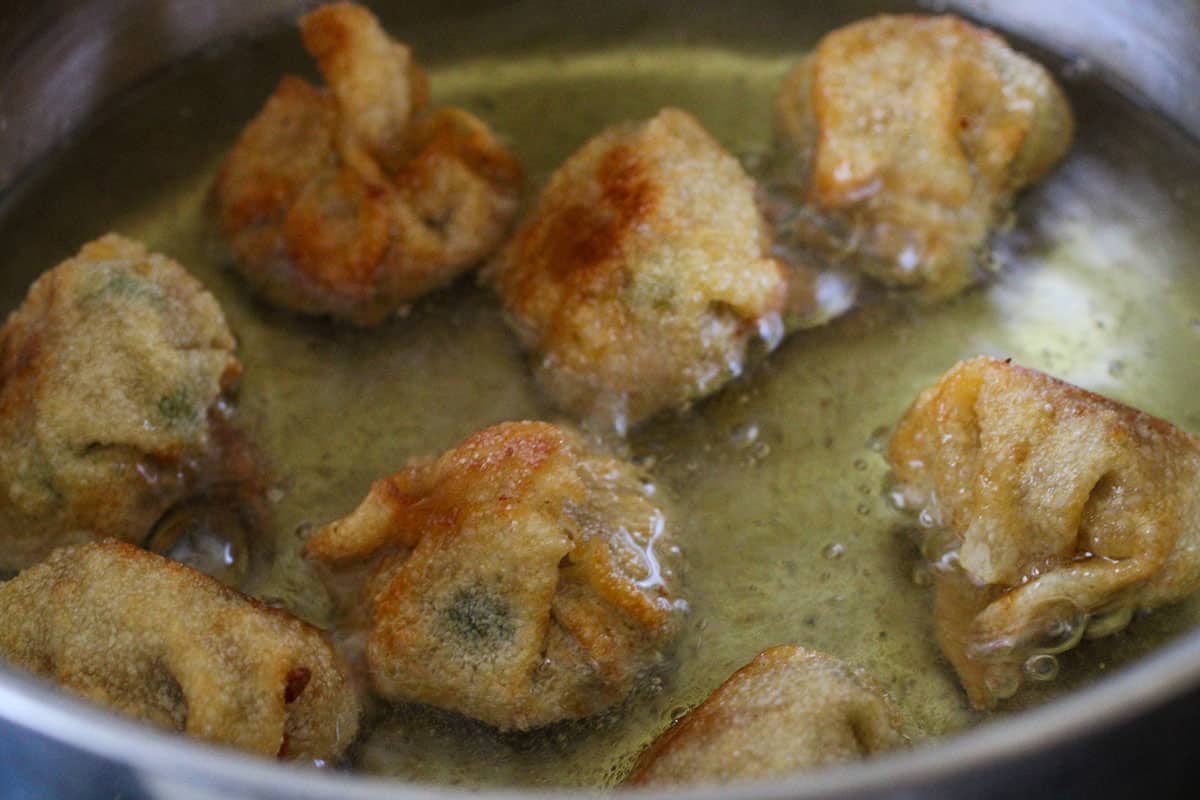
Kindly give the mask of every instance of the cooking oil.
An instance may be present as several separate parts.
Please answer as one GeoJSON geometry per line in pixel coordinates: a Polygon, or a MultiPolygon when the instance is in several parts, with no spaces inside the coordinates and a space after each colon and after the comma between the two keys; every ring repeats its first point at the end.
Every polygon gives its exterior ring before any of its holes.
{"type": "MultiPolygon", "coordinates": [[[[748,374],[691,410],[654,419],[630,434],[630,453],[676,501],[689,613],[671,668],[650,677],[624,705],[594,719],[509,735],[451,714],[411,706],[375,709],[349,759],[353,768],[417,781],[469,785],[607,785],[618,781],[643,745],[763,648],[788,641],[823,650],[869,670],[901,707],[914,742],[926,742],[1051,699],[1131,663],[1200,622],[1200,597],[1125,621],[1127,630],[1024,665],[1034,680],[990,718],[972,711],[933,639],[931,578],[909,529],[914,523],[890,502],[884,451],[890,428],[918,392],[961,358],[984,353],[1012,358],[1200,432],[1200,226],[1200,147],[1104,85],[1094,70],[1058,66],[1079,120],[1077,142],[1067,161],[1019,201],[1015,224],[993,243],[998,273],[988,284],[932,309],[883,293],[820,328],[795,334],[748,374]]],[[[481,427],[507,419],[559,418],[540,395],[494,300],[469,279],[420,301],[409,315],[365,331],[272,309],[255,299],[234,272],[208,212],[208,192],[223,155],[284,72],[316,79],[293,26],[212,48],[144,84],[67,142],[7,198],[0,219],[0,299],[15,308],[34,277],[107,230],[119,231],[179,260],[218,297],[237,336],[244,367],[237,415],[272,464],[270,565],[247,577],[250,591],[324,627],[334,622],[332,600],[299,554],[308,529],[351,511],[374,481],[415,457],[439,453],[481,427]]],[[[548,0],[528,0],[500,11],[474,11],[451,19],[424,2],[379,11],[391,34],[411,43],[431,74],[434,102],[461,105],[482,117],[509,142],[526,166],[528,197],[573,150],[609,123],[651,115],[666,104],[687,109],[752,169],[769,152],[771,98],[782,76],[822,32],[874,10],[875,3],[845,3],[799,13],[793,3],[604,3],[568,12],[548,0]]]]}

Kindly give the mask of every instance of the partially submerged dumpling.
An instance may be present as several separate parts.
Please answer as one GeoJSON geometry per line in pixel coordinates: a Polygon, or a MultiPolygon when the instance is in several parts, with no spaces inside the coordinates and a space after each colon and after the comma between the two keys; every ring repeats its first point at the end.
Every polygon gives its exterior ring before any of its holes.
{"type": "Polygon", "coordinates": [[[852,668],[828,655],[792,645],[770,647],[730,677],[701,704],[687,713],[656,739],[642,755],[627,783],[634,785],[664,786],[681,784],[720,783],[778,777],[857,759],[906,745],[898,710],[882,688],[864,671],[852,668]]]}
{"type": "Polygon", "coordinates": [[[831,32],[786,78],[775,103],[779,146],[792,163],[804,208],[795,220],[794,237],[832,261],[848,261],[891,286],[919,288],[929,298],[952,295],[975,279],[980,251],[1021,188],[1037,180],[1067,153],[1074,130],[1069,104],[1049,73],[1034,61],[1012,50],[1001,37],[951,16],[880,15],[831,32]]]}
{"type": "Polygon", "coordinates": [[[55,681],[77,695],[156,726],[255,753],[300,760],[336,758],[355,737],[360,709],[356,693],[335,653],[317,630],[281,611],[264,607],[191,568],[124,543],[109,541],[64,548],[0,586],[0,659],[55,681]]]}
{"type": "Polygon", "coordinates": [[[1073,647],[1082,635],[1103,636],[1121,628],[1134,610],[1175,602],[1200,587],[1200,440],[1164,421],[1040,373],[998,359],[979,357],[958,364],[918,397],[896,430],[888,456],[909,505],[924,509],[924,520],[951,533],[948,546],[928,553],[942,565],[937,574],[936,622],[939,641],[976,707],[990,706],[1019,689],[1024,663],[1034,678],[1054,674],[1046,656],[1073,647]]]}
{"type": "Polygon", "coordinates": [[[84,246],[79,254],[40,276],[0,331],[0,570],[15,570],[33,563],[60,545],[104,536],[139,542],[155,521],[209,472],[221,469],[221,428],[227,424],[222,399],[241,373],[234,338],[214,297],[179,264],[128,239],[111,234],[84,246]]]}
{"type": "Polygon", "coordinates": [[[614,126],[593,138],[565,162],[551,178],[531,214],[487,272],[523,345],[531,352],[537,378],[556,403],[576,416],[621,431],[654,414],[713,392],[742,371],[749,343],[757,337],[771,349],[783,335],[780,319],[788,287],[782,267],[770,254],[770,236],[756,203],[754,183],[738,163],[688,113],[668,108],[650,120],[614,126]]]}
{"type": "Polygon", "coordinates": [[[497,248],[517,211],[520,166],[484,123],[460,108],[428,108],[428,82],[407,47],[388,38],[371,12],[350,2],[322,6],[300,20],[305,46],[316,60],[330,89],[319,89],[296,77],[285,77],[257,117],[244,130],[218,177],[213,195],[223,231],[230,242],[241,274],[273,303],[307,313],[336,316],[360,325],[373,325],[405,307],[423,293],[448,283],[497,248]]]}
{"type": "MultiPolygon", "coordinates": [[[[578,434],[544,422],[517,422],[486,428],[435,460],[422,461],[375,483],[358,510],[312,534],[306,553],[352,575],[369,575],[351,602],[369,633],[366,656],[373,687],[386,699],[424,703],[459,712],[503,729],[526,729],[593,714],[617,704],[631,691],[640,673],[659,663],[674,633],[679,609],[671,527],[634,468],[592,449],[578,434]],[[371,559],[369,571],[354,563],[371,559]]],[[[336,576],[331,585],[345,585],[346,576],[336,576]]]]}

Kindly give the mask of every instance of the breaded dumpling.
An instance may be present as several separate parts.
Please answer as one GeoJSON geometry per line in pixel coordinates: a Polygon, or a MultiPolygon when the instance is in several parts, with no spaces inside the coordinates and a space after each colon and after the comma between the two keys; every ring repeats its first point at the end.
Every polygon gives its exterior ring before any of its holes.
{"type": "MultiPolygon", "coordinates": [[[[922,512],[927,525],[949,529],[949,552],[928,554],[942,565],[937,574],[936,625],[940,644],[976,707],[989,706],[1019,689],[1025,660],[1072,648],[1083,634],[1102,636],[1120,629],[1136,608],[1151,608],[1179,600],[1200,586],[1200,440],[1157,418],[1008,361],[979,357],[958,364],[919,397],[896,429],[889,457],[908,504],[922,512]]],[[[1045,675],[1046,658],[1028,663],[1031,676],[1045,675]]]]}
{"type": "Polygon", "coordinates": [[[831,260],[846,260],[891,286],[915,287],[931,299],[951,295],[975,280],[979,253],[1019,189],[1038,179],[1068,151],[1073,134],[1072,113],[1063,94],[1046,69],[1010,48],[1001,37],[951,16],[881,15],[833,31],[786,77],[776,101],[776,125],[780,149],[790,158],[806,209],[794,234],[831,260]]]}
{"type": "MultiPolygon", "coordinates": [[[[369,575],[351,602],[369,633],[366,656],[373,687],[386,699],[423,703],[459,712],[505,730],[522,730],[597,713],[622,701],[641,672],[659,663],[675,631],[679,608],[671,528],[634,468],[590,448],[577,433],[546,423],[515,421],[480,431],[437,459],[419,462],[374,484],[361,506],[348,516],[314,532],[305,553],[351,575],[369,575]]],[[[330,586],[345,586],[346,575],[335,575],[330,586]]]]}
{"type": "Polygon", "coordinates": [[[139,541],[156,521],[220,456],[215,428],[226,424],[222,397],[241,373],[234,338],[214,297],[179,264],[130,240],[111,234],[84,246],[79,254],[40,276],[0,331],[0,570],[13,570],[32,564],[60,545],[102,536],[139,541]]]}
{"type": "Polygon", "coordinates": [[[787,291],[782,266],[769,255],[770,243],[765,221],[755,203],[755,185],[739,164],[688,113],[668,108],[649,121],[617,125],[591,139],[554,173],[535,208],[487,272],[524,346],[532,351],[535,374],[557,404],[580,418],[622,431],[657,412],[714,392],[743,369],[748,342],[759,336],[772,348],[782,336],[780,317],[787,291]]]}
{"type": "Polygon", "coordinates": [[[112,540],[58,549],[45,560],[0,586],[0,659],[55,681],[77,695],[153,725],[258,754],[302,760],[335,758],[354,740],[360,705],[344,668],[319,631],[285,613],[262,606],[193,569],[130,545],[112,540]]]}
{"type": "Polygon", "coordinates": [[[428,109],[428,82],[406,46],[390,40],[370,11],[349,2],[320,7],[300,20],[305,47],[316,59],[330,90],[317,88],[296,77],[285,77],[259,114],[242,133],[217,179],[213,197],[223,231],[232,246],[239,270],[271,303],[308,313],[335,316],[359,325],[375,325],[427,291],[444,285],[491,253],[500,243],[517,209],[520,167],[483,122],[459,108],[428,109]]]}
{"type": "Polygon", "coordinates": [[[667,785],[721,783],[778,777],[857,759],[906,745],[898,710],[880,686],[864,671],[850,667],[831,656],[793,645],[770,647],[732,675],[701,704],[687,713],[656,739],[642,755],[627,783],[633,785],[667,785]]]}

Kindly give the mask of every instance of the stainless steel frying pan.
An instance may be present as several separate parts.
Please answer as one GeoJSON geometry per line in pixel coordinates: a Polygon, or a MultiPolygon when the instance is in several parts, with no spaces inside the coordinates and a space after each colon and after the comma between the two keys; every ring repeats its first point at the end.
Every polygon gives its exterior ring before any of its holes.
{"type": "MultiPolygon", "coordinates": [[[[1189,750],[1151,737],[1190,730],[1184,709],[1198,709],[1192,736],[1200,731],[1200,631],[1194,632],[1119,673],[1046,706],[994,722],[932,746],[814,775],[720,791],[693,790],[688,797],[1012,797],[1042,790],[1061,795],[1103,788],[1117,768],[1130,770],[1146,786],[1182,773],[1189,750]]],[[[8,0],[0,10],[0,203],[17,203],[31,167],[116,96],[159,70],[206,45],[296,11],[299,3],[288,0],[8,0]]],[[[136,725],[59,694],[42,684],[0,668],[0,798],[48,797],[277,799],[281,798],[391,798],[463,795],[452,790],[409,786],[386,780],[283,766],[201,745],[136,725]]],[[[962,0],[937,6],[962,12],[1082,63],[1153,113],[1169,119],[1194,140],[1200,138],[1200,2],[1158,0],[962,0]]],[[[504,18],[496,4],[462,2],[429,3],[428,14],[444,16],[449,26],[486,6],[491,19],[504,18]]],[[[795,14],[811,13],[822,3],[791,3],[795,14]]],[[[511,5],[513,15],[529,11],[520,1],[511,5]]],[[[493,796],[529,796],[526,791],[493,796]]]]}

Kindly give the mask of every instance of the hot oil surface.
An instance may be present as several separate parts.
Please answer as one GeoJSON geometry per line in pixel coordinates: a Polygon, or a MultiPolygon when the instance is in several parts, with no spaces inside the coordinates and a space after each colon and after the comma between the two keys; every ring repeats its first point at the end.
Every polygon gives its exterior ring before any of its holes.
{"type": "MultiPolygon", "coordinates": [[[[918,741],[985,720],[971,711],[932,639],[931,591],[913,581],[917,552],[882,496],[886,432],[916,394],[958,359],[981,352],[1004,355],[1127,402],[1200,433],[1200,358],[1200,228],[1200,150],[1097,83],[1078,79],[1066,83],[1081,124],[1069,161],[1020,202],[1017,225],[997,243],[1001,273],[991,285],[928,311],[888,298],[819,330],[795,335],[747,378],[682,416],[653,421],[631,436],[632,450],[678,500],[690,613],[673,668],[609,715],[528,734],[506,736],[452,715],[412,707],[380,712],[351,756],[361,769],[419,780],[451,783],[592,785],[617,781],[642,744],[764,647],[791,640],[828,651],[869,669],[896,699],[918,741]]],[[[284,72],[313,75],[293,29],[287,28],[195,58],[143,88],[63,149],[9,204],[0,223],[0,296],[13,308],[37,274],[107,230],[118,230],[180,260],[218,296],[239,339],[245,369],[239,413],[275,466],[276,561],[250,588],[325,626],[332,617],[328,596],[298,556],[305,530],[351,510],[374,480],[416,456],[440,452],[478,428],[506,419],[550,417],[492,300],[468,282],[419,303],[410,316],[365,332],[272,310],[250,299],[206,217],[206,194],[221,156],[284,72]]],[[[609,122],[650,115],[667,103],[690,110],[732,151],[753,162],[767,150],[771,97],[781,76],[819,34],[871,9],[839,6],[837,18],[798,18],[781,4],[675,7],[617,3],[565,19],[556,6],[527,1],[514,12],[473,15],[452,29],[434,15],[382,16],[394,35],[412,42],[431,72],[435,99],[473,109],[513,143],[534,188],[584,140],[609,122]]],[[[1124,665],[1200,621],[1200,598],[1137,618],[1123,636],[1087,643],[1066,656],[1057,682],[1025,691],[1009,709],[1043,701],[1124,665]]]]}

